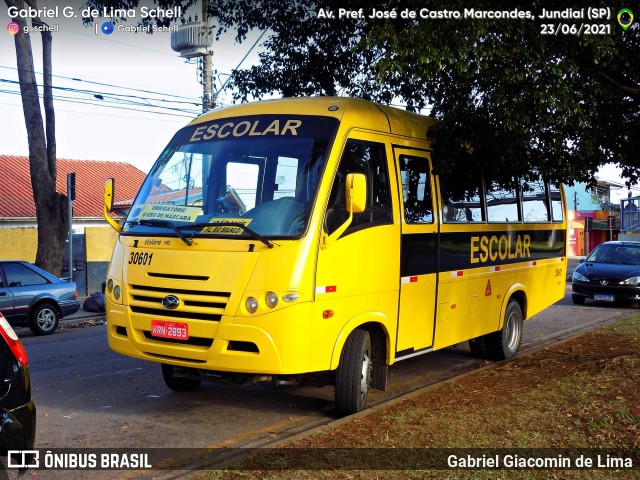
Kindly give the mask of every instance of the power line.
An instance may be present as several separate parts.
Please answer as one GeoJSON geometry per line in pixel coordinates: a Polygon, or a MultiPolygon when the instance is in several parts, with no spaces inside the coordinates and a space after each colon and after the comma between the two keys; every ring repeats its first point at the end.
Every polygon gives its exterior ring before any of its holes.
{"type": "MultiPolygon", "coordinates": [[[[110,108],[135,111],[140,112],[167,115],[179,116],[187,118],[194,118],[199,112],[161,106],[145,105],[128,102],[98,102],[91,100],[73,97],[67,97],[58,95],[53,97],[54,100],[84,105],[88,105],[97,106],[105,108],[110,108]],[[172,110],[168,112],[154,110],[149,110],[149,108],[172,110]],[[144,109],[136,108],[129,108],[135,106],[144,107],[144,109]]],[[[15,95],[22,95],[19,91],[6,91],[0,91],[0,93],[15,95]]],[[[28,96],[42,98],[42,94],[27,94],[28,96]]]]}
{"type": "MultiPolygon", "coordinates": [[[[88,80],[84,80],[80,78],[52,74],[52,77],[60,78],[73,81],[86,83],[95,85],[127,90],[130,91],[134,91],[156,95],[164,97],[171,97],[189,101],[184,103],[199,104],[200,100],[198,97],[189,97],[148,90],[135,88],[88,80]]],[[[18,68],[4,65],[0,65],[0,69],[18,70],[18,68]]],[[[43,73],[35,70],[24,70],[30,73],[35,73],[39,75],[43,73]]]]}
{"type": "MultiPolygon", "coordinates": [[[[175,101],[162,99],[158,99],[133,95],[127,95],[87,90],[83,90],[66,87],[52,86],[52,89],[77,94],[89,95],[106,103],[123,103],[140,106],[180,111],[191,113],[195,113],[195,111],[187,109],[160,105],[154,105],[150,102],[182,103],[183,104],[188,102],[175,101]]],[[[0,78],[0,83],[7,83],[13,85],[20,85],[19,81],[0,78]]],[[[64,97],[59,95],[58,98],[78,98],[76,97],[64,97]]],[[[5,93],[14,93],[14,91],[5,91],[5,93]]]]}

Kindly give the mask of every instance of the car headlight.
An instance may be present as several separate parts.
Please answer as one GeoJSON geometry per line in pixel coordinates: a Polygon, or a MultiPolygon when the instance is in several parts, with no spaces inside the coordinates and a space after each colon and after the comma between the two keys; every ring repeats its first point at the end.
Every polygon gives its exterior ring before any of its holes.
{"type": "Polygon", "coordinates": [[[574,272],[572,276],[572,281],[589,282],[589,279],[585,276],[577,272],[574,272]]]}
{"type": "Polygon", "coordinates": [[[621,282],[621,284],[627,285],[631,285],[636,286],[639,284],[640,284],[640,277],[636,276],[637,277],[632,277],[621,282]]]}

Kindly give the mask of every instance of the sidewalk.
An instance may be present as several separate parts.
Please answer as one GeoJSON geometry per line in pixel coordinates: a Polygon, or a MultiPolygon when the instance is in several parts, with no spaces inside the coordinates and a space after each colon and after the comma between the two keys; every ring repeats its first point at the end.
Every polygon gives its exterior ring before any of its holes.
{"type": "Polygon", "coordinates": [[[86,322],[96,321],[97,322],[101,321],[104,322],[105,320],[105,313],[103,312],[98,313],[94,312],[85,311],[82,306],[87,297],[79,297],[78,299],[80,302],[80,308],[77,312],[73,314],[60,319],[60,326],[63,328],[70,325],[77,325],[86,322]]]}

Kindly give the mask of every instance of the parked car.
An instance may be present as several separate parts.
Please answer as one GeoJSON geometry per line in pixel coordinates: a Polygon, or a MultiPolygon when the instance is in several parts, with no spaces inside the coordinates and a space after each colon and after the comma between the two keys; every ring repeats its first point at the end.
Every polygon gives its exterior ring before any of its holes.
{"type": "Polygon", "coordinates": [[[75,282],[63,280],[30,263],[22,261],[0,261],[0,311],[13,327],[28,326],[35,335],[45,335],[54,333],[58,325],[60,318],[77,312],[80,307],[77,290],[75,282]]]}
{"type": "Polygon", "coordinates": [[[572,299],[575,304],[583,304],[586,299],[609,302],[630,303],[640,300],[640,242],[622,241],[611,241],[599,245],[586,259],[582,259],[580,264],[572,274],[572,299]]]}
{"type": "Polygon", "coordinates": [[[31,398],[30,379],[27,355],[22,344],[12,328],[4,317],[0,313],[0,455],[6,456],[8,450],[19,450],[32,449],[34,445],[36,426],[36,408],[31,398]]]}

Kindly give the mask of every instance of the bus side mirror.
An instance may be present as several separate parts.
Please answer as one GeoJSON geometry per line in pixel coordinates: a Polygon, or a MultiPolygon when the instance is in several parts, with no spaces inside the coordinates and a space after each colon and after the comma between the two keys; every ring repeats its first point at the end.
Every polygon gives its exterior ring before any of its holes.
{"type": "Polygon", "coordinates": [[[325,248],[338,239],[352,223],[354,213],[360,213],[364,211],[366,207],[367,189],[366,175],[360,173],[350,173],[346,176],[345,187],[345,207],[349,215],[345,222],[337,228],[331,235],[323,234],[321,244],[321,248],[325,248]]]}
{"type": "Polygon", "coordinates": [[[351,173],[347,175],[345,185],[345,195],[346,203],[345,208],[350,213],[360,213],[364,211],[366,207],[367,188],[366,177],[363,173],[351,173]]]}
{"type": "Polygon", "coordinates": [[[113,220],[109,214],[113,210],[114,202],[115,180],[112,178],[110,178],[106,181],[104,189],[103,198],[104,209],[103,214],[106,221],[118,232],[120,232],[122,227],[114,220],[113,220]]]}
{"type": "Polygon", "coordinates": [[[105,184],[103,197],[104,201],[104,205],[107,211],[107,212],[111,212],[113,209],[114,200],[115,180],[114,178],[108,178],[105,184]]]}

